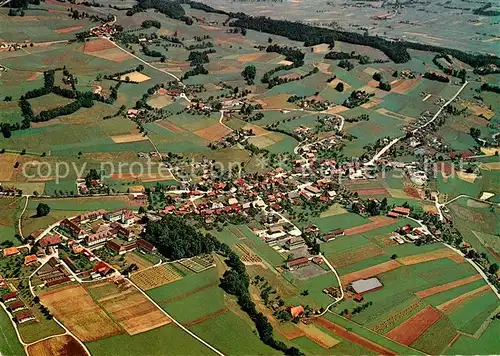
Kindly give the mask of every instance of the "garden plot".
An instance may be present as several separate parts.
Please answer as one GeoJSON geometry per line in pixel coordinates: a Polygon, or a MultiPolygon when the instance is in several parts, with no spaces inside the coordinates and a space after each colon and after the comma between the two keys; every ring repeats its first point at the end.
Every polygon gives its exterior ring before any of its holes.
{"type": "Polygon", "coordinates": [[[182,275],[173,267],[169,264],[164,264],[152,267],[142,271],[137,272],[132,274],[130,278],[137,286],[143,290],[147,290],[159,287],[164,285],[178,280],[182,278],[182,275]]]}

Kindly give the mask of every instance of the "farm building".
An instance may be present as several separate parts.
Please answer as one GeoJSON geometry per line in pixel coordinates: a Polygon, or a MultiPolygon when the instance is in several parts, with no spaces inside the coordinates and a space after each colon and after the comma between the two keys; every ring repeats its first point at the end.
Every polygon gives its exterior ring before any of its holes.
{"type": "Polygon", "coordinates": [[[155,253],[157,248],[150,243],[142,239],[138,239],[136,242],[139,249],[143,250],[150,253],[155,253]]]}
{"type": "Polygon", "coordinates": [[[105,213],[106,215],[106,210],[102,209],[94,211],[92,211],[84,213],[79,216],[80,223],[85,223],[87,222],[96,220],[104,218],[103,217],[105,213]]]}
{"type": "Polygon", "coordinates": [[[93,234],[86,237],[85,241],[88,246],[94,246],[109,240],[112,238],[112,233],[110,230],[106,230],[108,231],[105,231],[93,234]]]}
{"type": "Polygon", "coordinates": [[[298,268],[303,266],[309,263],[309,259],[306,257],[301,257],[303,258],[298,258],[287,262],[286,264],[286,268],[290,269],[288,270],[293,270],[294,268],[298,268]]]}
{"type": "Polygon", "coordinates": [[[293,318],[297,317],[304,313],[304,309],[303,306],[300,305],[295,307],[290,307],[290,313],[292,317],[293,318]]]}
{"type": "Polygon", "coordinates": [[[35,317],[33,313],[29,310],[22,312],[15,316],[16,322],[19,324],[33,320],[35,320],[35,317]]]}
{"type": "Polygon", "coordinates": [[[115,240],[111,240],[106,243],[106,247],[107,247],[116,252],[120,255],[134,250],[138,247],[135,241],[129,242],[124,242],[120,240],[114,239],[115,240]]]}
{"type": "Polygon", "coordinates": [[[399,207],[395,207],[392,211],[398,214],[408,216],[410,214],[411,210],[409,208],[399,207]]]}
{"type": "Polygon", "coordinates": [[[14,256],[12,255],[17,255],[19,252],[18,248],[14,247],[11,247],[3,249],[3,256],[5,257],[14,256]]]}
{"type": "Polygon", "coordinates": [[[292,237],[285,242],[285,246],[283,246],[289,250],[292,250],[301,248],[305,246],[305,241],[300,237],[292,237]]]}
{"type": "Polygon", "coordinates": [[[362,279],[354,281],[350,284],[355,293],[360,294],[366,293],[372,291],[377,290],[383,287],[383,284],[375,277],[371,277],[373,278],[366,279],[362,279]]]}

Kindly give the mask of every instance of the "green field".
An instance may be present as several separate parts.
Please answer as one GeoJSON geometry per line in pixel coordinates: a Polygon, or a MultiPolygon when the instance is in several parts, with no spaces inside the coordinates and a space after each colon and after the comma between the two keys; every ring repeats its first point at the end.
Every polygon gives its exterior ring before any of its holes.
{"type": "Polygon", "coordinates": [[[164,285],[147,291],[147,293],[154,301],[159,301],[171,298],[184,293],[187,293],[197,288],[217,282],[217,278],[215,269],[213,268],[202,272],[190,274],[175,282],[164,285]]]}
{"type": "Polygon", "coordinates": [[[216,312],[224,308],[224,293],[218,285],[214,285],[214,286],[207,288],[183,298],[168,302],[159,301],[160,306],[177,320],[182,323],[187,323],[216,312]]]}
{"type": "Polygon", "coordinates": [[[253,326],[237,314],[227,310],[227,312],[190,327],[189,329],[209,343],[215,345],[222,352],[229,355],[277,355],[281,353],[265,345],[256,334],[253,326]]]}
{"type": "Polygon", "coordinates": [[[7,313],[2,309],[0,312],[0,353],[5,356],[15,356],[25,354],[22,346],[18,340],[16,333],[7,313]]]}
{"type": "Polygon", "coordinates": [[[115,336],[94,342],[87,343],[86,345],[89,349],[92,355],[113,356],[125,355],[129,356],[138,355],[165,355],[165,353],[180,355],[187,355],[200,354],[207,355],[216,354],[186,333],[181,329],[173,324],[170,324],[165,326],[132,336],[126,334],[115,336]],[[116,345],[120,345],[119,349],[116,345]]]}

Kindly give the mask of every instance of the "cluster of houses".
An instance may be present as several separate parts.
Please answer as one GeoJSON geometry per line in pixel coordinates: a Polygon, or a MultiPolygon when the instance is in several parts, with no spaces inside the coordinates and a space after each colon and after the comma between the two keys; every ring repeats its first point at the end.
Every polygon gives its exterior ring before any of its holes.
{"type": "Polygon", "coordinates": [[[99,37],[111,38],[111,37],[116,31],[114,24],[114,21],[110,21],[99,25],[90,29],[89,32],[92,36],[99,37]]]}
{"type": "Polygon", "coordinates": [[[4,278],[0,276],[0,294],[1,292],[0,300],[5,306],[13,316],[16,323],[21,324],[37,319],[33,313],[25,303],[19,298],[18,291],[10,289],[7,284],[4,278]]]}
{"type": "Polygon", "coordinates": [[[237,130],[233,131],[217,140],[209,143],[208,146],[213,149],[219,149],[232,147],[238,144],[242,144],[248,140],[248,138],[254,135],[252,129],[242,129],[237,130]]]}

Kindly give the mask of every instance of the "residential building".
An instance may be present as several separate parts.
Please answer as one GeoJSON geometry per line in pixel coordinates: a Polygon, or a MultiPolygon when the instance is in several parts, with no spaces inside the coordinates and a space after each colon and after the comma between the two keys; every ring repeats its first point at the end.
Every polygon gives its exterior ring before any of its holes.
{"type": "Polygon", "coordinates": [[[26,305],[21,301],[16,301],[10,305],[9,308],[12,313],[25,309],[26,309],[26,305]]]}
{"type": "Polygon", "coordinates": [[[72,237],[76,239],[80,239],[84,237],[85,233],[85,231],[76,224],[68,219],[63,219],[59,225],[59,228],[72,237]]]}
{"type": "Polygon", "coordinates": [[[17,296],[17,292],[15,291],[4,294],[1,298],[2,302],[5,303],[11,302],[15,300],[16,300],[17,296]]]}
{"type": "Polygon", "coordinates": [[[49,246],[53,246],[57,245],[61,243],[61,237],[58,235],[49,235],[40,239],[38,242],[40,246],[40,247],[45,248],[49,246]]]}
{"type": "Polygon", "coordinates": [[[16,315],[15,317],[17,324],[21,324],[25,322],[31,321],[36,319],[33,313],[29,310],[27,310],[16,315]]]}

